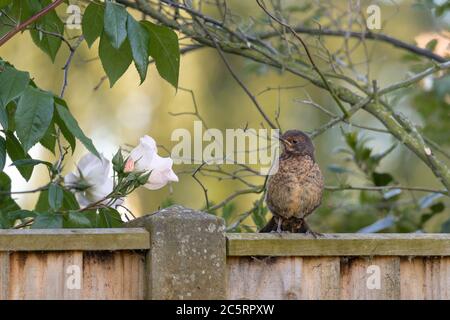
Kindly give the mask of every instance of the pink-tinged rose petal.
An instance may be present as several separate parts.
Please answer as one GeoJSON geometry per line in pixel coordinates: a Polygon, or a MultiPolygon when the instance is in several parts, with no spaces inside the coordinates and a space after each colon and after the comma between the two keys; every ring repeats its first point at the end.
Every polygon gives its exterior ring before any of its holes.
{"type": "Polygon", "coordinates": [[[134,163],[135,163],[133,159],[129,158],[128,159],[125,164],[124,171],[125,172],[131,172],[133,171],[135,166],[134,167],[134,163]]]}

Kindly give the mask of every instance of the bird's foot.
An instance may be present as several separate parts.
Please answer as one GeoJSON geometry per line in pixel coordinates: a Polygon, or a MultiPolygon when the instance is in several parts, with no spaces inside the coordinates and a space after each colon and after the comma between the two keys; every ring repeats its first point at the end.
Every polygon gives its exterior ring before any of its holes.
{"type": "Polygon", "coordinates": [[[306,232],[307,235],[311,235],[316,239],[322,237],[324,237],[324,234],[317,232],[315,232],[310,229],[309,228],[306,232]]]}
{"type": "Polygon", "coordinates": [[[308,224],[307,224],[305,220],[303,220],[302,227],[302,232],[304,229],[305,234],[310,235],[311,235],[315,238],[324,237],[324,234],[320,234],[322,233],[312,231],[308,224]]]}

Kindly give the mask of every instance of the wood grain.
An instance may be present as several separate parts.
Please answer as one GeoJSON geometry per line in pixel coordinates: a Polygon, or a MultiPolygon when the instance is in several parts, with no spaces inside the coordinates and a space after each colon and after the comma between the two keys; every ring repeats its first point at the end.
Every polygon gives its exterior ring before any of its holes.
{"type": "Polygon", "coordinates": [[[314,300],[317,299],[330,299],[335,300],[340,298],[340,259],[336,257],[312,258],[303,258],[303,266],[301,282],[301,298],[314,300]]]}
{"type": "Polygon", "coordinates": [[[80,289],[68,289],[66,283],[68,275],[66,272],[68,267],[72,265],[82,266],[82,253],[77,251],[71,252],[50,252],[46,253],[28,252],[15,252],[10,254],[10,267],[9,274],[8,299],[76,299],[80,298],[80,289]]]}
{"type": "Polygon", "coordinates": [[[59,251],[82,250],[94,251],[95,250],[128,250],[149,249],[149,234],[145,229],[139,228],[107,228],[103,229],[37,229],[15,230],[0,230],[0,251],[59,251]]]}
{"type": "Polygon", "coordinates": [[[228,299],[273,299],[277,300],[284,299],[301,299],[301,290],[302,258],[293,257],[281,258],[254,258],[248,257],[238,258],[233,257],[227,259],[228,273],[228,299]]]}
{"type": "Polygon", "coordinates": [[[318,239],[304,234],[284,234],[280,235],[264,233],[229,233],[227,236],[227,255],[230,256],[450,256],[450,234],[326,234],[318,239]]]}
{"type": "Polygon", "coordinates": [[[341,259],[341,299],[383,300],[400,299],[400,259],[397,257],[374,257],[372,258],[341,259]],[[380,287],[369,287],[370,277],[375,275],[369,272],[369,267],[379,268],[380,282],[380,287]]]}
{"type": "Polygon", "coordinates": [[[10,270],[9,265],[9,253],[7,252],[0,252],[0,300],[6,300],[8,296],[9,271],[10,270]]]}
{"type": "Polygon", "coordinates": [[[144,267],[144,255],[142,252],[120,251],[114,252],[84,252],[83,259],[83,284],[82,299],[143,299],[144,295],[144,278],[145,274],[144,267]]]}

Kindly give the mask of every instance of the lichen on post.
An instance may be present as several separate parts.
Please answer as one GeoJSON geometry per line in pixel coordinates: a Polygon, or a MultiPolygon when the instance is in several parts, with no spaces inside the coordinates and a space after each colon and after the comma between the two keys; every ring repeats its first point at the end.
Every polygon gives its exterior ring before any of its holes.
{"type": "Polygon", "coordinates": [[[176,205],[161,210],[155,213],[144,216],[127,223],[126,227],[142,227],[150,232],[150,249],[147,254],[146,269],[146,299],[224,299],[226,295],[226,241],[224,232],[225,228],[223,219],[206,213],[186,208],[176,205]]]}

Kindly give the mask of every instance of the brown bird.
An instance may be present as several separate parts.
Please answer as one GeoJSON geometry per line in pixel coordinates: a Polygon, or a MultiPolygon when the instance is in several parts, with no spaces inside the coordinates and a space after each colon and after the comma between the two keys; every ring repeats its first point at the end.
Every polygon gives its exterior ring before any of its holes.
{"type": "Polygon", "coordinates": [[[283,151],[279,158],[279,164],[278,171],[268,178],[267,185],[266,203],[273,215],[272,219],[268,223],[260,232],[305,232],[316,236],[321,234],[313,232],[305,222],[305,218],[313,212],[321,203],[324,184],[322,174],[314,156],[314,147],[312,142],[308,135],[301,131],[297,130],[289,130],[283,134],[280,138],[283,147],[283,151]]]}

